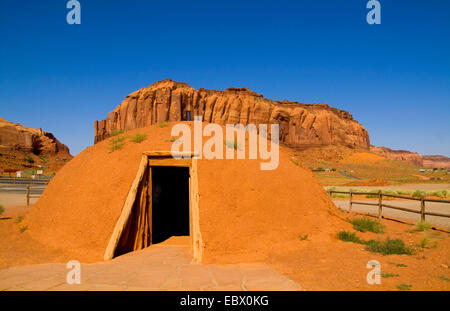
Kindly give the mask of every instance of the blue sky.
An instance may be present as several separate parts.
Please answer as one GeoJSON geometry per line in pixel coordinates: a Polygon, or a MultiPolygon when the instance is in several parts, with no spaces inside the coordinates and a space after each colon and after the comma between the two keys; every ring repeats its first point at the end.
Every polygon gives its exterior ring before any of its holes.
{"type": "Polygon", "coordinates": [[[52,132],[76,154],[94,142],[94,121],[103,119],[131,92],[165,78],[188,83],[195,88],[219,89],[246,86],[270,99],[285,99],[308,103],[325,102],[334,107],[347,110],[369,131],[372,144],[397,149],[405,149],[425,154],[450,154],[450,0],[381,0],[381,25],[368,25],[366,21],[366,0],[219,1],[115,0],[81,0],[81,25],[67,25],[66,20],[66,0],[41,1],[1,0],[0,5],[0,116],[8,120],[52,132]]]}

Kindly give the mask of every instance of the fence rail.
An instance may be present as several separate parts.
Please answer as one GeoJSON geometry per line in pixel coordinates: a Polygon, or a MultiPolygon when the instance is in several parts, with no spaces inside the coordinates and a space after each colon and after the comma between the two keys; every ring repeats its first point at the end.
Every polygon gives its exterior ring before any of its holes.
{"type": "Polygon", "coordinates": [[[349,194],[349,209],[351,212],[353,204],[367,205],[374,206],[378,206],[378,218],[381,219],[382,215],[383,207],[414,213],[421,215],[421,221],[425,221],[426,215],[450,218],[450,214],[445,214],[433,212],[427,212],[425,207],[427,202],[446,203],[450,204],[450,200],[434,199],[430,199],[422,197],[418,198],[400,195],[388,194],[384,194],[381,190],[377,192],[379,193],[367,192],[339,191],[334,190],[327,190],[331,198],[333,193],[342,194],[349,194]],[[421,205],[420,211],[402,207],[392,205],[383,203],[383,196],[387,197],[398,198],[402,199],[420,201],[421,205]],[[353,195],[376,195],[378,199],[378,203],[355,201],[353,201],[353,195]]]}
{"type": "Polygon", "coordinates": [[[33,184],[37,184],[41,185],[44,184],[48,184],[51,179],[52,178],[44,177],[33,178],[29,177],[10,177],[0,176],[0,183],[13,184],[28,184],[32,185],[33,184]]]}

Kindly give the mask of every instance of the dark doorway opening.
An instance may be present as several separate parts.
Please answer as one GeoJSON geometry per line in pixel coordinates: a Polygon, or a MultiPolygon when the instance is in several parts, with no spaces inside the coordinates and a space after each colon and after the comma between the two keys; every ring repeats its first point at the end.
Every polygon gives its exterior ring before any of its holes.
{"type": "Polygon", "coordinates": [[[174,167],[154,166],[151,168],[152,174],[152,243],[159,243],[173,236],[190,236],[189,197],[189,167],[174,167]]]}

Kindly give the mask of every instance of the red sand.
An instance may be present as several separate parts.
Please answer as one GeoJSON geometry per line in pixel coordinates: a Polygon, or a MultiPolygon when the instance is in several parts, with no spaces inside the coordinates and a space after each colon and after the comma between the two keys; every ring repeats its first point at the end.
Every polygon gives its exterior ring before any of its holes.
{"type": "MultiPolygon", "coordinates": [[[[288,149],[281,147],[279,167],[272,171],[263,171],[259,169],[260,160],[198,160],[199,188],[200,229],[204,244],[204,262],[238,262],[258,260],[266,257],[273,251],[283,249],[300,235],[306,234],[313,239],[329,239],[335,232],[336,225],[343,222],[332,214],[339,214],[312,172],[297,166],[291,162],[288,149]]],[[[79,260],[92,261],[101,260],[110,237],[138,168],[143,151],[170,150],[171,125],[162,128],[155,126],[127,132],[123,135],[130,136],[136,133],[147,133],[147,138],[140,144],[127,140],[122,149],[109,152],[110,138],[86,149],[63,167],[53,179],[26,219],[32,237],[45,245],[59,249],[79,260]]]]}

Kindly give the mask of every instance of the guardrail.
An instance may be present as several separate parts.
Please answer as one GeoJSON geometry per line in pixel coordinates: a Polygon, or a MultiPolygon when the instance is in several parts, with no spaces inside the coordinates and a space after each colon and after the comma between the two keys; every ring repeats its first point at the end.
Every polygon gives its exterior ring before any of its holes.
{"type": "Polygon", "coordinates": [[[366,205],[374,206],[378,206],[378,219],[381,219],[382,215],[383,207],[414,213],[421,215],[421,221],[425,221],[425,215],[450,218],[450,215],[441,213],[431,212],[426,212],[426,202],[449,203],[450,205],[450,200],[432,199],[421,197],[419,198],[399,195],[389,194],[382,193],[381,189],[378,193],[368,192],[339,191],[333,190],[327,190],[328,194],[332,197],[333,193],[344,194],[349,194],[349,210],[351,212],[353,204],[366,205]],[[420,201],[421,207],[420,211],[402,207],[392,205],[383,203],[383,196],[403,199],[410,200],[420,201]],[[353,199],[353,195],[378,195],[378,203],[355,201],[353,199]]]}
{"type": "Polygon", "coordinates": [[[22,177],[8,177],[0,176],[0,183],[17,184],[31,184],[29,185],[36,184],[48,184],[51,179],[52,178],[44,177],[40,178],[22,177]]]}

